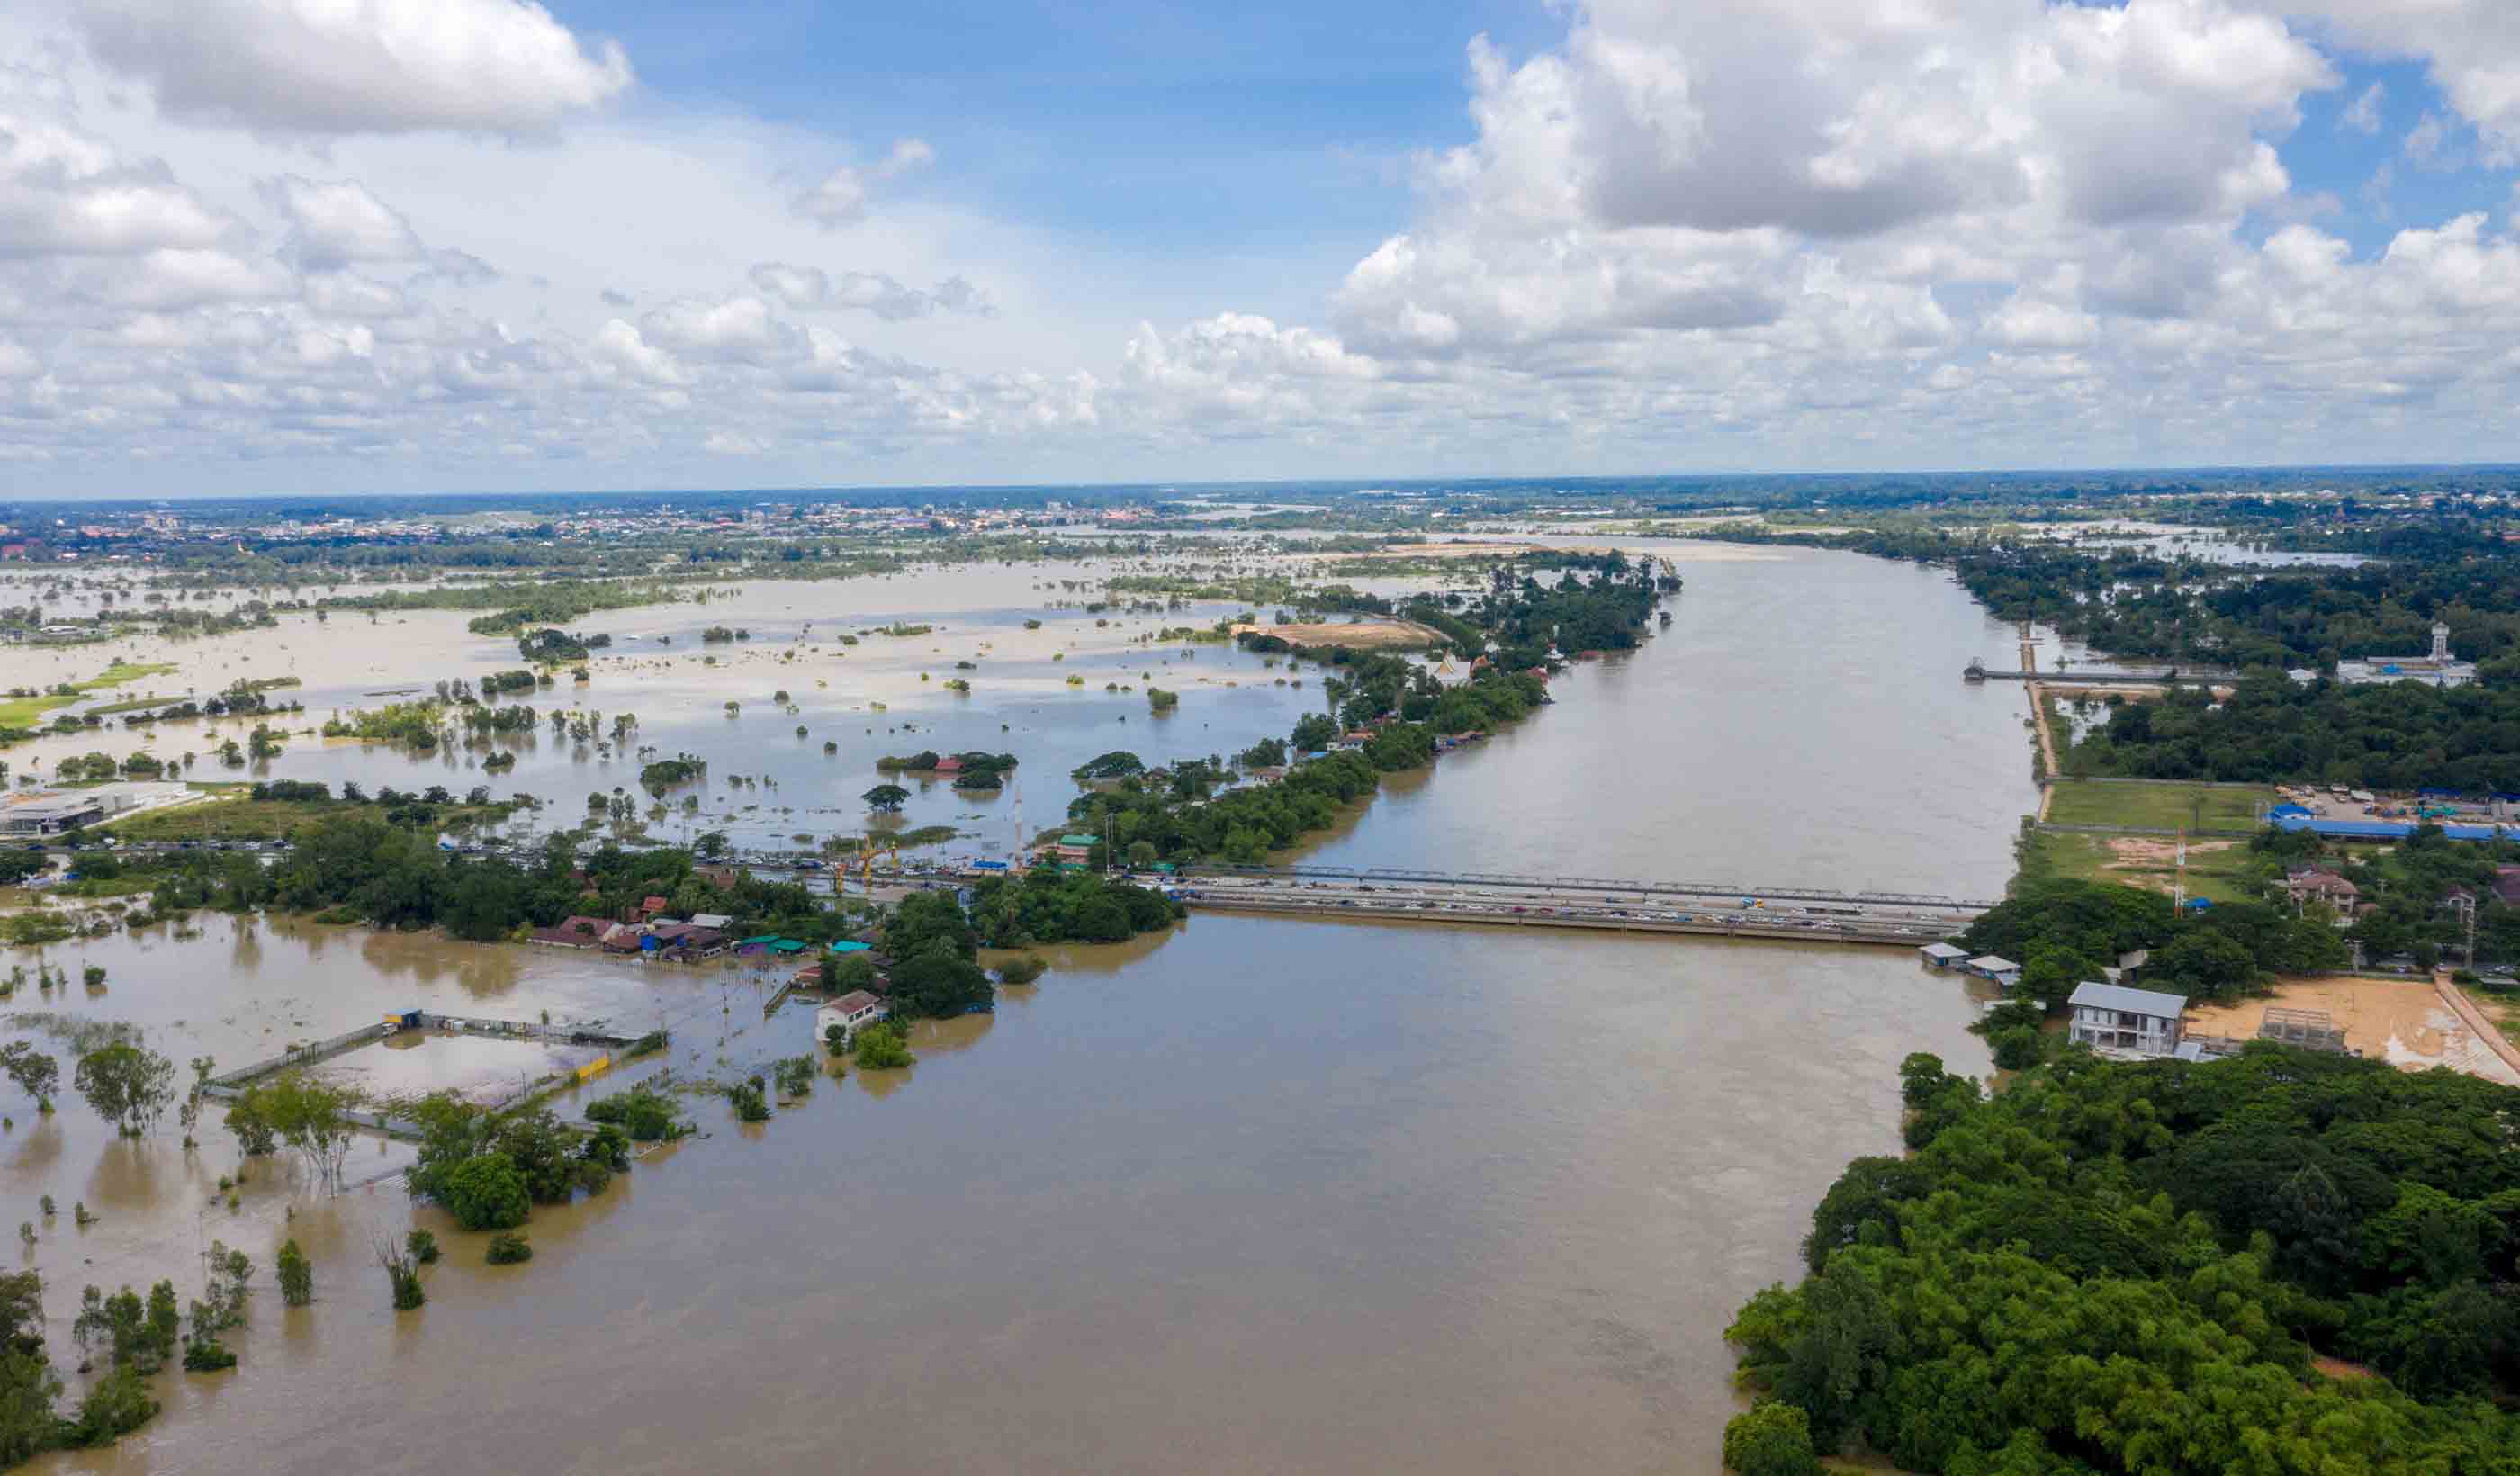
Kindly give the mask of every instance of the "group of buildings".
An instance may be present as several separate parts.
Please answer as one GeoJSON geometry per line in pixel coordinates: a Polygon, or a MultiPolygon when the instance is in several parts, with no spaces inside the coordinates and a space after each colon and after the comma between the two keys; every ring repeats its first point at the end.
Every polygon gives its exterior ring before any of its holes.
{"type": "Polygon", "coordinates": [[[696,962],[719,956],[743,946],[728,934],[733,919],[726,915],[698,914],[684,921],[663,917],[667,904],[662,897],[650,897],[644,902],[635,920],[617,920],[574,915],[552,926],[535,929],[528,935],[531,942],[546,946],[596,951],[618,957],[636,957],[663,962],[696,962]]]}
{"type": "Polygon", "coordinates": [[[72,789],[23,789],[0,794],[0,836],[22,837],[51,836],[142,809],[155,808],[191,797],[192,792],[184,783],[132,781],[72,789]]]}
{"type": "MultiPolygon", "coordinates": [[[[802,957],[814,948],[806,942],[770,936],[737,939],[730,934],[731,917],[700,913],[683,921],[662,917],[666,899],[652,896],[642,903],[640,919],[620,921],[575,915],[553,926],[533,929],[529,941],[545,946],[593,951],[619,958],[636,958],[644,962],[696,962],[730,953],[771,959],[802,957]]],[[[837,1026],[843,1043],[865,1024],[885,1017],[889,1008],[878,995],[858,989],[817,1007],[816,1039],[831,1040],[830,1029],[837,1026]]],[[[810,988],[820,966],[808,962],[789,982],[789,988],[810,988]]],[[[828,946],[834,952],[868,950],[865,941],[844,941],[828,946]]]]}
{"type": "MultiPolygon", "coordinates": [[[[2431,628],[2432,645],[2429,652],[2421,655],[2371,655],[2338,660],[2335,679],[2347,685],[2369,685],[2412,681],[2443,688],[2472,686],[2478,681],[2476,664],[2455,659],[2451,649],[2452,630],[2445,622],[2436,621],[2431,628]]],[[[2297,681],[2305,684],[2317,680],[2318,672],[2305,668],[2288,673],[2297,681]]]]}
{"type": "MultiPolygon", "coordinates": [[[[2114,966],[2102,970],[2109,978],[2079,982],[2068,1000],[2067,1040],[2103,1055],[2128,1059],[2166,1058],[2203,1060],[2238,1053],[2243,1043],[2233,1038],[2192,1033],[2185,1026],[2185,996],[2136,987],[2133,981],[2148,961],[2147,950],[2122,954],[2114,966]]],[[[2344,1034],[2324,1011],[2271,1006],[2264,1011],[2258,1038],[2337,1053],[2347,1052],[2344,1034]]],[[[1994,954],[1971,957],[1965,949],[1940,941],[1920,948],[1923,965],[1936,972],[1960,972],[1990,981],[2008,992],[2020,984],[2020,965],[1994,954]]]]}

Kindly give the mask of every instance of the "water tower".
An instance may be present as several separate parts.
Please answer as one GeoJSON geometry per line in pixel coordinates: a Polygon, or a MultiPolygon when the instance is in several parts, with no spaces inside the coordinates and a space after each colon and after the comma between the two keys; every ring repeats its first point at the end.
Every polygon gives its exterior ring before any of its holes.
{"type": "Polygon", "coordinates": [[[2437,664],[2447,664],[2452,660],[2450,644],[2451,628],[2444,622],[2437,620],[2431,628],[2432,640],[2431,660],[2437,664]]]}

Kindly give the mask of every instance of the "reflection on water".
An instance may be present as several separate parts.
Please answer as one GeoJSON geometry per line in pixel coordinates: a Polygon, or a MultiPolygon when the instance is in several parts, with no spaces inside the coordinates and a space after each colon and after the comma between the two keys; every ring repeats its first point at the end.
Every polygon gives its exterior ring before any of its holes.
{"type": "MultiPolygon", "coordinates": [[[[58,1350],[81,1282],[185,1277],[192,1248],[213,1234],[262,1255],[292,1235],[317,1259],[319,1305],[288,1314],[265,1294],[231,1376],[160,1378],[167,1413],[115,1451],[50,1456],[39,1470],[153,1471],[804,1468],[1122,1471],[1710,1470],[1732,1396],[1721,1329],[1749,1291],[1792,1273],[1811,1208],[1848,1156],[1896,1150],[1896,1063],[1920,1049],[1982,1071],[1966,992],[1895,951],[1206,916],[1130,944],[1041,948],[1053,970],[989,1015],[920,1025],[913,1069],[831,1078],[760,1129],[740,1130],[722,1099],[688,1099],[705,1137],[646,1158],[600,1198],[535,1212],[526,1267],[486,1268],[480,1243],[387,1181],[316,1201],[288,1163],[258,1165],[232,1211],[214,1185],[235,1155],[215,1123],[188,1157],[170,1135],[120,1144],[78,1103],[0,1141],[11,1202],[84,1194],[107,1219],[38,1246],[58,1350]],[[367,1245],[418,1224],[447,1244],[423,1312],[394,1316],[367,1245]]],[[[1560,681],[1558,706],[1424,776],[1404,777],[1312,850],[1341,860],[1626,876],[1732,876],[1993,892],[2030,787],[2018,692],[1961,687],[1958,662],[2003,636],[1946,582],[1899,566],[1801,552],[1753,561],[1692,560],[1672,634],[1560,681]]],[[[54,954],[109,963],[113,989],[92,1011],[143,1024],[162,1047],[239,1061],[407,1007],[673,1028],[666,1057],[561,1099],[562,1111],[650,1070],[729,1080],[813,1047],[810,1009],[760,1015],[774,977],[742,967],[690,970],[305,924],[210,921],[201,944],[124,937],[54,954]]],[[[359,1148],[352,1181],[400,1159],[359,1148]]]]}
{"type": "MultiPolygon", "coordinates": [[[[194,720],[39,739],[12,753],[44,773],[73,754],[149,752],[165,761],[196,753],[191,779],[276,779],[463,792],[486,783],[494,794],[532,793],[548,806],[532,823],[547,830],[578,823],[588,795],[623,789],[640,799],[638,748],[696,753],[711,762],[709,781],[674,792],[652,833],[676,842],[718,828],[741,844],[770,846],[868,829],[862,791],[880,781],[877,758],[922,749],[1015,751],[1035,831],[1062,818],[1071,769],[1112,747],[1142,748],[1152,759],[1235,752],[1262,736],[1282,735],[1323,696],[1317,676],[1281,688],[1286,665],[1226,646],[1153,643],[1163,627],[1208,627],[1242,608],[1207,601],[1160,614],[1096,616],[1047,604],[1084,598],[1057,582],[1109,577],[1125,559],[1003,571],[958,567],[891,578],[826,583],[755,582],[706,604],[609,611],[581,623],[615,635],[615,645],[592,661],[592,684],[562,683],[517,698],[538,708],[635,715],[639,726],[626,744],[575,743],[542,729],[472,749],[454,743],[425,754],[299,734],[276,759],[237,772],[220,767],[211,752],[258,720],[194,720]],[[1148,711],[1147,685],[1182,692],[1183,708],[1160,721],[1148,711]],[[928,636],[837,638],[899,621],[936,625],[928,636]],[[752,632],[747,642],[702,645],[700,630],[719,623],[752,632]],[[479,759],[500,750],[518,760],[503,775],[481,771],[479,759]],[[967,697],[943,689],[956,676],[973,684],[967,697]]],[[[375,706],[443,679],[478,679],[518,665],[513,642],[471,635],[466,611],[417,611],[387,618],[389,641],[357,617],[169,647],[151,640],[34,656],[77,677],[113,656],[181,661],[185,670],[140,690],[211,692],[242,676],[295,675],[304,684],[284,693],[307,710],[287,726],[315,729],[335,710],[375,706]]],[[[902,825],[958,825],[964,851],[1006,848],[1016,827],[1012,796],[988,796],[914,779],[902,825]]]]}

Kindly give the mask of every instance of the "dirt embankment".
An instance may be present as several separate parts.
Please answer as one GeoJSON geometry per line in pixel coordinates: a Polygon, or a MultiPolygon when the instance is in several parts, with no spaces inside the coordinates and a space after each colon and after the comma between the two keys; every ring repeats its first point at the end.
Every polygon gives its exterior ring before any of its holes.
{"type": "Polygon", "coordinates": [[[1231,633],[1274,636],[1295,646],[1324,648],[1341,645],[1356,649],[1417,649],[1444,644],[1450,638],[1429,626],[1403,619],[1380,619],[1352,623],[1318,622],[1279,625],[1236,624],[1231,633]]]}
{"type": "Polygon", "coordinates": [[[1394,545],[1349,557],[1369,559],[1511,559],[1528,553],[1549,552],[1588,556],[1603,555],[1614,551],[1614,546],[1606,545],[1531,542],[1427,542],[1394,545]]]}

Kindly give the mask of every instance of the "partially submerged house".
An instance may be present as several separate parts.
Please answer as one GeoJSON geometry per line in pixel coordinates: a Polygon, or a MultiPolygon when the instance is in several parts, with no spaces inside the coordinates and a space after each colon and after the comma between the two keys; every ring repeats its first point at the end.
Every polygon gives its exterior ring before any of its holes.
{"type": "Polygon", "coordinates": [[[887,1015],[887,1006],[879,998],[866,991],[854,991],[817,1008],[815,1021],[817,1039],[829,1040],[829,1030],[835,1025],[844,1032],[844,1038],[863,1026],[887,1015]]]}
{"type": "Polygon", "coordinates": [[[1996,983],[2002,988],[2009,989],[2019,983],[2021,964],[1991,954],[1967,960],[1964,966],[1969,973],[1996,983]]]}
{"type": "Polygon", "coordinates": [[[575,949],[591,949],[598,946],[604,934],[616,925],[605,919],[581,915],[569,917],[554,926],[533,929],[529,935],[530,941],[538,944],[575,949]]]}

